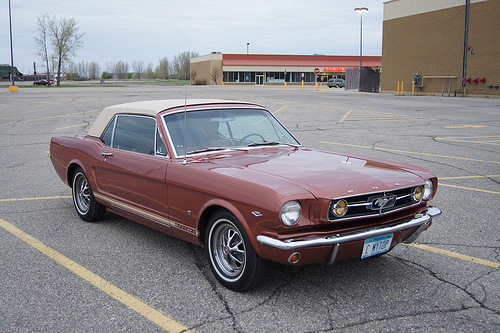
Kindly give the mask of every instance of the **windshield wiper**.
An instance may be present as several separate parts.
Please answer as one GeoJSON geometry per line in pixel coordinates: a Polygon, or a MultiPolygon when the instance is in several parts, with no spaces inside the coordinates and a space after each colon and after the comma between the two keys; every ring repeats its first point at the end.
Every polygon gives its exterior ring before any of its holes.
{"type": "Polygon", "coordinates": [[[259,146],[275,145],[279,145],[281,143],[277,141],[270,141],[264,140],[266,141],[254,142],[247,145],[248,147],[259,146]]]}
{"type": "Polygon", "coordinates": [[[265,146],[284,145],[289,146],[294,148],[297,149],[299,148],[299,145],[296,145],[284,142],[280,142],[272,140],[269,141],[265,140],[266,141],[254,142],[247,145],[248,147],[259,146],[265,146]]]}
{"type": "Polygon", "coordinates": [[[192,154],[206,152],[214,151],[225,150],[229,148],[223,147],[206,147],[208,148],[204,148],[196,150],[190,151],[186,154],[192,154]]]}
{"type": "Polygon", "coordinates": [[[300,144],[298,145],[285,142],[281,142],[272,140],[267,141],[266,139],[265,141],[255,142],[251,143],[247,145],[248,147],[257,146],[264,146],[269,145],[267,146],[278,145],[284,145],[292,147],[297,149],[298,148],[300,147],[300,144]]]}

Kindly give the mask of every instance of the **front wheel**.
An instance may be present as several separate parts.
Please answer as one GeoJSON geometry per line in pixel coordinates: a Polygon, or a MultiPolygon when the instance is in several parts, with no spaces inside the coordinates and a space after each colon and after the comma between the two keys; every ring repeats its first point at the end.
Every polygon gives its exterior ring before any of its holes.
{"type": "Polygon", "coordinates": [[[258,256],[253,247],[241,224],[234,215],[224,210],[220,210],[213,215],[210,220],[206,232],[206,251],[211,269],[218,281],[224,286],[229,289],[242,292],[256,288],[264,281],[267,271],[267,262],[258,256]]]}
{"type": "Polygon", "coordinates": [[[96,221],[100,219],[104,216],[105,212],[105,207],[97,202],[94,195],[87,178],[84,172],[80,167],[75,172],[73,176],[72,187],[72,191],[73,201],[77,212],[81,219],[85,221],[90,222],[96,221]]]}

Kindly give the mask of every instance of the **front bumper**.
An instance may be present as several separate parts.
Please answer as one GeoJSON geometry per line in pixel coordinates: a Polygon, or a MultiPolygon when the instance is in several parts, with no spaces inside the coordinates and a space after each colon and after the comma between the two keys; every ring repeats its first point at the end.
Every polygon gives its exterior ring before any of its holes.
{"type": "Polygon", "coordinates": [[[405,243],[410,243],[416,240],[420,233],[428,228],[432,222],[432,218],[441,214],[441,209],[434,207],[429,207],[425,213],[415,215],[412,220],[401,223],[395,225],[378,227],[345,234],[335,234],[304,240],[291,239],[279,240],[268,236],[262,235],[257,235],[257,241],[265,245],[282,250],[295,250],[305,248],[324,246],[334,246],[333,252],[328,260],[331,264],[335,261],[336,253],[341,244],[367,239],[383,235],[397,232],[413,228],[417,228],[405,241],[405,243]]]}

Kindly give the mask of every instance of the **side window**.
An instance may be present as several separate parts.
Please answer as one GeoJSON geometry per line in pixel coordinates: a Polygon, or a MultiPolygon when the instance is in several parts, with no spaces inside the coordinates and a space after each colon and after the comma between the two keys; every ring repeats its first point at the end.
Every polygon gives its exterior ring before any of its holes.
{"type": "Polygon", "coordinates": [[[113,147],[116,148],[131,151],[154,155],[155,151],[155,137],[156,123],[155,119],[151,117],[127,115],[121,115],[117,117],[113,141],[113,147]]]}
{"type": "Polygon", "coordinates": [[[167,150],[163,139],[157,126],[156,129],[156,154],[159,155],[163,156],[167,156],[167,150]]]}
{"type": "Polygon", "coordinates": [[[107,147],[112,145],[112,135],[116,118],[115,116],[110,123],[108,125],[101,139],[107,147]]]}

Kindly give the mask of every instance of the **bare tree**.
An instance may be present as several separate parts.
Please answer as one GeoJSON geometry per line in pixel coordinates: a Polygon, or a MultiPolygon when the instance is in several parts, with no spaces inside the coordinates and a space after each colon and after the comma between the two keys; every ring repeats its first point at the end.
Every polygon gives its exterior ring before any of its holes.
{"type": "Polygon", "coordinates": [[[66,70],[67,79],[72,80],[87,80],[90,76],[90,64],[82,60],[80,63],[75,63],[71,61],[68,61],[67,65],[64,67],[68,68],[66,70]]]}
{"type": "Polygon", "coordinates": [[[48,48],[49,30],[48,23],[50,19],[48,14],[44,14],[40,17],[37,17],[38,24],[39,36],[35,37],[35,42],[37,49],[38,54],[42,57],[42,60],[46,62],[47,70],[47,80],[49,80],[49,74],[50,70],[49,65],[49,52],[48,48]]]}
{"type": "Polygon", "coordinates": [[[221,72],[219,67],[213,67],[211,74],[210,72],[210,77],[215,83],[215,85],[217,85],[217,81],[221,72]]]}
{"type": "MultiPolygon", "coordinates": [[[[85,34],[84,32],[79,33],[77,23],[74,18],[60,18],[58,21],[55,16],[51,17],[46,15],[39,19],[46,31],[54,48],[54,53],[57,60],[57,86],[60,86],[61,70],[64,62],[68,61],[71,57],[75,55],[77,49],[83,46],[82,39],[85,34]]],[[[40,29],[40,22],[39,24],[39,31],[40,29]]]]}
{"type": "Polygon", "coordinates": [[[128,67],[128,63],[124,62],[120,60],[114,66],[113,72],[117,77],[119,79],[123,79],[127,78],[128,67]]]}
{"type": "Polygon", "coordinates": [[[100,67],[98,63],[96,62],[91,62],[88,66],[88,67],[89,78],[92,80],[99,78],[100,74],[100,67]]]}
{"type": "Polygon", "coordinates": [[[159,79],[168,79],[169,77],[169,63],[167,57],[165,57],[159,60],[159,64],[156,68],[156,72],[159,79]]]}
{"type": "Polygon", "coordinates": [[[149,63],[146,69],[145,74],[147,79],[151,79],[156,78],[156,74],[153,69],[153,63],[149,63]]]}
{"type": "Polygon", "coordinates": [[[174,57],[171,67],[171,72],[174,73],[175,77],[179,79],[183,79],[187,80],[190,79],[190,58],[198,56],[198,52],[192,52],[186,51],[181,53],[180,53],[174,57]]]}
{"type": "Polygon", "coordinates": [[[110,73],[112,73],[114,71],[115,65],[113,62],[106,62],[106,71],[110,73]]]}
{"type": "Polygon", "coordinates": [[[138,61],[133,61],[132,63],[132,67],[135,74],[135,77],[139,79],[140,80],[144,72],[144,61],[142,60],[138,61]]]}

